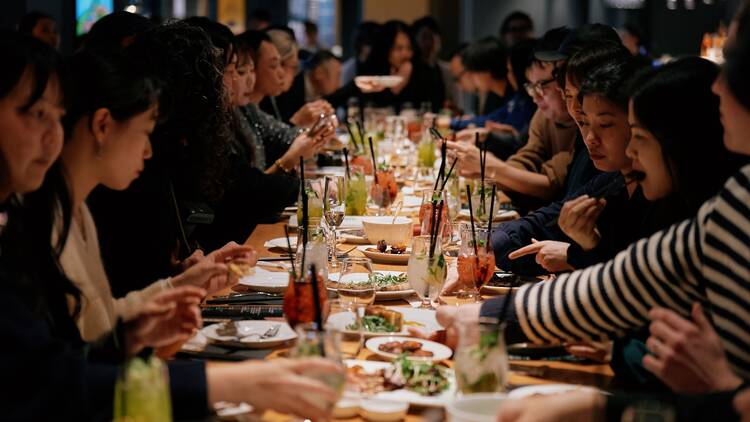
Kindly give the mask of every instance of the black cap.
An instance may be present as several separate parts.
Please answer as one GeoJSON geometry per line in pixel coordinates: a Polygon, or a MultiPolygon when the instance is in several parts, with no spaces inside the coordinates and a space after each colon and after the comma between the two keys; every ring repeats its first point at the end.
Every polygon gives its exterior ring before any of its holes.
{"type": "Polygon", "coordinates": [[[537,42],[534,49],[534,56],[537,60],[546,61],[552,61],[560,59],[551,58],[556,53],[562,43],[572,32],[572,30],[566,27],[559,27],[547,31],[537,42]]]}
{"type": "Polygon", "coordinates": [[[585,24],[575,30],[568,32],[563,40],[559,43],[557,48],[553,50],[539,51],[535,52],[535,58],[541,61],[554,61],[565,60],[587,44],[593,42],[610,42],[621,43],[619,36],[614,28],[603,24],[595,23],[593,24],[585,24]]]}

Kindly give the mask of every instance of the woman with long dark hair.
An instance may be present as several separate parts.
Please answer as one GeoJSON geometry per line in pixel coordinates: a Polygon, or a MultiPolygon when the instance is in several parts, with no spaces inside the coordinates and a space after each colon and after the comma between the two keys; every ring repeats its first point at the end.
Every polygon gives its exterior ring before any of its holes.
{"type": "MultiPolygon", "coordinates": [[[[7,418],[29,420],[111,420],[115,382],[122,359],[133,356],[146,346],[158,346],[184,338],[201,324],[197,305],[205,291],[192,287],[176,288],[143,305],[133,321],[117,324],[113,333],[90,345],[82,342],[73,318],[77,312],[80,293],[61,268],[60,257],[73,213],[60,165],[53,165],[63,144],[61,88],[59,84],[58,59],[53,51],[37,41],[11,33],[1,33],[0,52],[7,62],[0,72],[0,191],[0,203],[8,214],[8,224],[0,237],[1,318],[0,331],[6,342],[1,358],[5,384],[2,404],[7,418]]],[[[312,360],[282,362],[253,362],[206,366],[201,362],[173,362],[169,364],[171,399],[175,418],[201,419],[207,415],[210,405],[217,401],[247,402],[312,418],[325,418],[327,413],[308,401],[300,392],[313,392],[331,403],[336,395],[324,384],[299,376],[306,370],[337,372],[338,368],[328,363],[312,360]]],[[[142,96],[125,88],[122,78],[107,91],[100,91],[99,78],[110,80],[100,67],[91,75],[93,85],[77,84],[67,94],[83,97],[74,103],[77,132],[64,166],[70,169],[80,164],[90,171],[101,164],[74,162],[82,150],[99,151],[103,157],[118,152],[124,166],[97,173],[114,186],[125,185],[137,175],[137,166],[148,154],[148,132],[153,123],[152,97],[147,88],[143,99],[120,109],[122,99],[142,96]]],[[[77,186],[71,189],[73,203],[80,199],[84,178],[77,175],[70,178],[77,186]]],[[[130,72],[124,72],[125,78],[139,78],[130,72]]]]}

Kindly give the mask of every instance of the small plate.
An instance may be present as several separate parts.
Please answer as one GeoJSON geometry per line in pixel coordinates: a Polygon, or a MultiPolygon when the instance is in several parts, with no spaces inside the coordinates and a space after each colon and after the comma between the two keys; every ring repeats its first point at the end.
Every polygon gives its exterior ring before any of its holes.
{"type": "Polygon", "coordinates": [[[365,256],[371,259],[374,263],[396,265],[407,265],[410,255],[410,249],[407,249],[404,254],[398,254],[382,253],[377,250],[375,245],[366,245],[364,246],[359,246],[357,249],[361,251],[365,256]]]}
{"type": "Polygon", "coordinates": [[[403,76],[393,75],[384,75],[382,76],[359,76],[355,77],[355,84],[361,89],[366,88],[370,85],[377,84],[385,88],[391,88],[396,86],[400,84],[403,80],[403,76]]]}
{"type": "Polygon", "coordinates": [[[508,393],[508,398],[517,399],[538,395],[546,395],[559,394],[580,391],[592,391],[601,393],[605,393],[598,389],[588,386],[572,384],[543,384],[539,385],[533,385],[517,388],[508,393]]]}
{"type": "MultiPolygon", "coordinates": [[[[280,238],[276,238],[269,240],[264,243],[264,247],[268,249],[276,248],[277,249],[282,249],[288,251],[289,250],[286,238],[281,236],[280,238]]],[[[289,236],[289,242],[291,245],[292,251],[296,250],[297,244],[297,236],[289,236]]]]}
{"type": "MultiPolygon", "coordinates": [[[[426,332],[433,332],[443,329],[436,319],[436,311],[432,310],[411,308],[412,307],[388,307],[388,309],[402,313],[403,324],[401,332],[364,332],[365,338],[387,336],[409,336],[408,327],[412,327],[420,329],[426,332]]],[[[330,315],[327,321],[332,327],[347,333],[356,333],[356,331],[346,329],[347,326],[354,322],[354,315],[351,313],[343,312],[330,315]]]]}
{"type": "Polygon", "coordinates": [[[283,322],[256,320],[244,320],[242,321],[236,321],[238,332],[246,337],[240,338],[232,336],[223,336],[218,334],[217,331],[221,324],[214,324],[204,327],[201,331],[206,338],[211,342],[238,347],[257,349],[263,349],[275,347],[297,338],[297,334],[291,328],[287,323],[283,322]],[[276,325],[280,326],[277,334],[273,337],[265,339],[260,339],[260,335],[266,332],[271,328],[276,325]]]}
{"type": "Polygon", "coordinates": [[[452,350],[446,346],[436,342],[410,337],[400,337],[388,336],[386,337],[374,337],[370,339],[365,343],[365,347],[372,352],[378,355],[392,360],[398,358],[399,354],[390,353],[379,350],[379,346],[386,343],[396,341],[414,341],[422,344],[422,349],[433,353],[433,357],[413,357],[407,356],[407,359],[415,361],[430,362],[440,361],[448,359],[452,356],[452,350]]]}
{"type": "Polygon", "coordinates": [[[239,283],[251,290],[272,293],[282,293],[287,289],[289,278],[289,273],[286,271],[268,271],[262,268],[256,267],[253,269],[254,273],[240,279],[239,283]]]}
{"type": "Polygon", "coordinates": [[[339,231],[338,237],[343,243],[353,244],[366,245],[372,243],[366,237],[362,228],[357,229],[343,229],[339,231]]]}

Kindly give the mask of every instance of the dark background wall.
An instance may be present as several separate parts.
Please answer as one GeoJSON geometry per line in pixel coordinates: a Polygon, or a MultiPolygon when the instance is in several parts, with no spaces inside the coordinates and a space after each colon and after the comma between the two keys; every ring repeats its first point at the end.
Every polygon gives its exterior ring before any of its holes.
{"type": "MultiPolygon", "coordinates": [[[[619,26],[626,22],[635,22],[650,39],[653,52],[676,55],[698,53],[702,33],[714,31],[721,20],[727,22],[741,0],[713,0],[711,4],[705,4],[703,0],[695,0],[696,10],[685,10],[683,0],[678,0],[678,10],[667,10],[666,0],[646,0],[642,10],[618,10],[606,7],[602,0],[427,0],[429,13],[440,22],[444,33],[443,45],[445,52],[452,50],[458,43],[489,35],[497,35],[500,24],[506,15],[515,10],[525,11],[535,20],[537,37],[548,29],[563,25],[576,26],[586,22],[599,22],[619,26]]],[[[61,50],[66,53],[72,51],[74,40],[75,0],[3,0],[0,16],[0,27],[11,28],[15,26],[22,15],[28,11],[39,10],[49,13],[57,19],[61,33],[61,50]]],[[[351,53],[351,36],[356,25],[364,16],[362,2],[371,0],[338,0],[340,38],[345,57],[351,53]]],[[[275,22],[286,23],[288,12],[287,0],[247,0],[247,14],[258,8],[264,8],[270,11],[275,22]]],[[[143,0],[144,4],[156,15],[170,17],[172,0],[143,0]]],[[[215,18],[216,0],[208,0],[208,15],[215,18]]],[[[188,0],[188,11],[197,10],[196,4],[201,0],[188,0]]],[[[121,9],[127,4],[128,0],[115,0],[115,9],[121,9]]],[[[393,10],[393,17],[398,18],[398,10],[393,10]]]]}

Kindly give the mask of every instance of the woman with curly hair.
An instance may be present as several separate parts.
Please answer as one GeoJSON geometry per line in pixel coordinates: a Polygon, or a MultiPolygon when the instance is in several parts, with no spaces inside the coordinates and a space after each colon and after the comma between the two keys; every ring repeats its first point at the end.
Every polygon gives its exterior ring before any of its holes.
{"type": "Polygon", "coordinates": [[[99,188],[91,195],[88,202],[100,234],[102,255],[115,297],[122,297],[131,291],[144,288],[154,280],[171,276],[201,256],[191,225],[211,223],[214,214],[208,204],[221,202],[227,187],[231,186],[230,145],[232,135],[228,101],[223,84],[223,59],[217,56],[215,48],[204,30],[184,23],[174,23],[153,28],[138,35],[134,41],[123,53],[144,73],[154,75],[163,87],[159,103],[159,121],[152,132],[153,158],[146,163],[142,176],[127,189],[119,192],[99,188]],[[138,251],[138,265],[133,265],[134,251],[138,251]],[[184,262],[191,254],[193,259],[184,262]]]}

